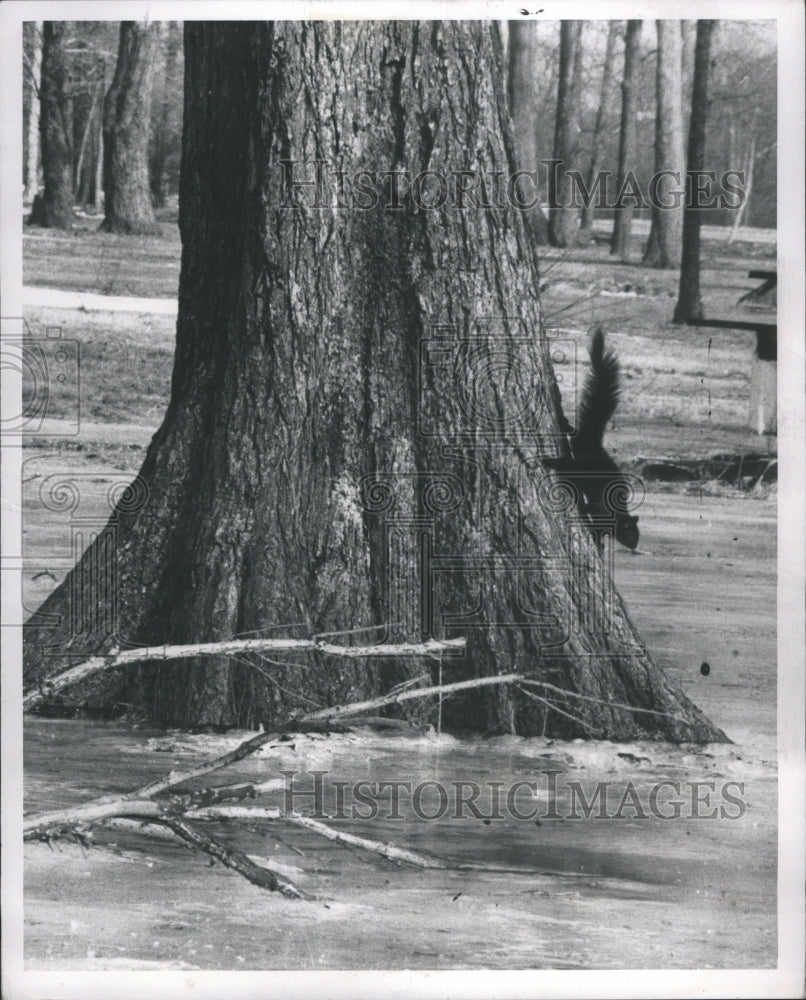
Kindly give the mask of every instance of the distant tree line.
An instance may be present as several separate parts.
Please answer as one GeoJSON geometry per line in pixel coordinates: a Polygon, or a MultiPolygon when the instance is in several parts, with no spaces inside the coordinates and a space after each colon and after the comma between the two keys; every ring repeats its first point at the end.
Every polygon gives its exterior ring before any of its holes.
{"type": "MultiPolygon", "coordinates": [[[[562,159],[566,169],[579,171],[588,185],[598,170],[620,176],[620,150],[626,140],[627,159],[621,166],[633,172],[639,189],[645,193],[661,156],[667,159],[666,169],[684,169],[694,73],[696,21],[509,21],[509,87],[516,141],[523,169],[534,169],[539,160],[562,159]],[[513,83],[524,80],[523,66],[532,67],[527,85],[513,83]],[[630,95],[625,118],[623,99],[630,95]],[[674,80],[679,93],[669,91],[674,80]]],[[[707,212],[708,224],[733,226],[738,219],[744,225],[775,228],[776,220],[777,61],[775,32],[768,22],[724,21],[712,35],[709,71],[710,82],[705,167],[721,177],[728,170],[744,170],[749,197],[740,211],[717,207],[707,212]]],[[[593,218],[611,218],[616,210],[595,207],[566,214],[556,210],[553,225],[543,227],[542,238],[560,245],[588,238],[593,218]]],[[[649,218],[650,207],[635,210],[640,217],[649,218]]],[[[674,222],[679,237],[682,226],[679,219],[674,222]]]]}
{"type": "MultiPolygon", "coordinates": [[[[535,240],[563,246],[590,239],[595,219],[615,217],[613,252],[626,257],[630,251],[630,217],[650,215],[649,207],[616,209],[592,205],[569,210],[548,208],[548,199],[563,201],[569,192],[568,171],[576,171],[589,190],[600,171],[611,171],[616,191],[629,170],[643,193],[659,168],[684,170],[694,75],[695,21],[509,21],[507,81],[518,160],[523,169],[537,170],[541,159],[563,163],[541,194],[542,204],[527,214],[535,240]]],[[[147,232],[154,222],[153,211],[177,195],[182,125],[183,36],[180,22],[30,22],[24,24],[23,178],[26,202],[34,202],[31,221],[41,225],[70,227],[75,204],[105,212],[104,227],[115,231],[147,232]]],[[[719,176],[729,169],[744,171],[747,199],[739,210],[716,207],[704,214],[710,224],[776,226],[776,37],[766,22],[725,22],[713,33],[709,59],[709,107],[703,163],[719,176]]],[[[678,266],[683,222],[681,211],[656,212],[643,261],[651,266],[678,266]]]]}

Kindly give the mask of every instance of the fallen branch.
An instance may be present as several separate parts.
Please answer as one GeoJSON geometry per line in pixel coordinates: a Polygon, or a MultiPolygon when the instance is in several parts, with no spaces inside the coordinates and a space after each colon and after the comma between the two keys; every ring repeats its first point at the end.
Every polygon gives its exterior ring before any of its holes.
{"type": "Polygon", "coordinates": [[[318,820],[295,813],[284,813],[277,807],[254,808],[242,806],[226,806],[222,807],[204,807],[187,814],[189,818],[213,820],[217,819],[282,820],[307,829],[331,841],[373,852],[395,861],[402,861],[423,868],[443,869],[449,866],[437,859],[388,843],[378,841],[341,831],[337,831],[318,820]]]}
{"type": "Polygon", "coordinates": [[[93,657],[53,677],[43,681],[40,689],[28,693],[23,699],[23,711],[27,711],[67,687],[77,684],[98,673],[146,661],[165,661],[206,656],[224,656],[255,652],[316,652],[349,659],[385,657],[417,657],[464,651],[466,643],[464,638],[445,640],[432,640],[422,643],[408,643],[361,646],[343,646],[324,642],[315,637],[311,640],[258,638],[180,645],[162,645],[122,651],[115,649],[106,654],[93,657]]]}
{"type": "Polygon", "coordinates": [[[112,819],[125,819],[166,828],[176,836],[218,860],[227,867],[237,872],[257,886],[281,893],[292,898],[312,898],[270,868],[258,865],[237,849],[228,847],[191,826],[186,820],[194,812],[189,812],[182,816],[171,812],[165,805],[151,801],[117,799],[106,803],[90,803],[85,806],[42,815],[23,822],[24,840],[49,839],[55,829],[61,831],[72,828],[75,833],[84,825],[112,819]]]}
{"type": "Polygon", "coordinates": [[[79,806],[23,818],[23,832],[24,840],[36,839],[63,827],[92,824],[114,816],[133,815],[143,819],[165,815],[165,806],[143,798],[127,798],[119,797],[99,799],[79,806]]]}
{"type": "MultiPolygon", "coordinates": [[[[205,789],[172,796],[166,804],[153,801],[156,796],[189,781],[242,760],[273,741],[288,740],[291,733],[313,723],[353,718],[385,706],[435,696],[439,697],[487,686],[511,684],[539,687],[559,695],[607,704],[630,711],[667,714],[583,695],[518,674],[503,674],[414,689],[395,689],[387,694],[370,700],[325,708],[293,719],[274,730],[257,734],[226,753],[195,767],[173,772],[123,796],[101,799],[72,808],[30,817],[23,824],[25,839],[46,838],[49,833],[119,817],[135,819],[169,828],[174,834],[216,858],[257,885],[300,898],[305,894],[270,870],[256,864],[245,855],[227,848],[191,827],[186,819],[211,819],[238,818],[284,820],[302,826],[334,841],[379,853],[389,858],[431,868],[449,868],[443,862],[388,844],[337,831],[313,819],[295,814],[281,814],[278,808],[250,808],[242,806],[221,806],[216,804],[228,799],[254,798],[262,792],[282,788],[284,783],[275,778],[255,785],[246,783],[205,789]]],[[[521,689],[523,693],[583,725],[587,724],[548,699],[521,689]]],[[[264,643],[270,640],[239,640],[251,643],[264,643]]],[[[454,649],[465,640],[451,640],[454,649]]]]}
{"type": "Polygon", "coordinates": [[[318,835],[334,842],[356,847],[379,854],[391,860],[406,862],[421,868],[434,869],[444,869],[450,866],[437,859],[392,844],[372,840],[352,834],[336,830],[317,820],[294,813],[283,817],[289,822],[312,831],[318,835]]]}
{"type": "Polygon", "coordinates": [[[312,898],[290,882],[269,868],[258,865],[241,852],[236,849],[226,847],[188,824],[184,818],[164,816],[150,821],[166,826],[182,839],[218,860],[227,867],[239,873],[256,886],[278,892],[291,898],[306,899],[312,898]]]}

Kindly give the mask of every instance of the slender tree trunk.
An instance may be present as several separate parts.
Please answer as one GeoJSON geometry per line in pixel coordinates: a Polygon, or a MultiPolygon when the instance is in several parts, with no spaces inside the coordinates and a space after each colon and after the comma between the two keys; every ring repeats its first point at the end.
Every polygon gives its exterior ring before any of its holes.
{"type": "Polygon", "coordinates": [[[89,201],[90,185],[90,171],[86,169],[86,154],[89,141],[95,126],[98,96],[96,91],[93,95],[88,114],[82,131],[77,162],[75,171],[76,183],[76,199],[79,204],[85,204],[89,201]]]}
{"type": "MultiPolygon", "coordinates": [[[[687,174],[691,177],[704,170],[705,158],[711,35],[714,22],[709,20],[697,20],[692,98],[687,157],[687,174]]],[[[690,198],[684,213],[683,246],[678,298],[674,314],[674,323],[685,323],[691,319],[700,319],[704,316],[700,292],[700,232],[702,212],[690,198]]]]}
{"type": "Polygon", "coordinates": [[[736,212],[726,243],[728,246],[733,242],[737,235],[750,200],[752,192],[754,175],[754,168],[756,156],[756,145],[755,136],[751,134],[749,148],[745,161],[744,172],[745,176],[744,191],[744,197],[736,212]]]}
{"type": "Polygon", "coordinates": [[[694,56],[696,41],[696,20],[680,20],[681,40],[681,99],[684,118],[691,106],[694,69],[694,56]]]}
{"type": "MultiPolygon", "coordinates": [[[[635,115],[636,95],[635,88],[640,55],[640,41],[643,22],[639,20],[629,20],[627,24],[625,39],[625,51],[619,149],[618,174],[618,184],[619,194],[623,191],[634,164],[636,145],[636,120],[635,115]]],[[[611,245],[611,254],[618,256],[625,260],[629,257],[632,218],[634,207],[632,199],[626,198],[616,210],[611,245]]]]}
{"type": "MultiPolygon", "coordinates": [[[[531,172],[535,175],[535,184],[526,188],[526,192],[533,192],[536,198],[539,191],[537,182],[540,176],[540,153],[537,140],[540,68],[538,64],[537,41],[537,21],[509,21],[508,74],[507,82],[510,110],[513,122],[516,160],[519,169],[531,172]]],[[[533,208],[525,211],[525,216],[535,243],[541,246],[549,242],[548,221],[541,207],[539,203],[533,208]]]]}
{"type": "MultiPolygon", "coordinates": [[[[604,121],[610,104],[609,95],[613,73],[613,66],[616,41],[620,31],[620,21],[609,21],[599,102],[591,143],[591,155],[586,184],[588,192],[592,190],[593,185],[601,167],[601,142],[604,129],[604,121]]],[[[581,226],[582,231],[588,232],[592,230],[594,218],[594,202],[592,198],[583,208],[581,226]]]]}
{"type": "Polygon", "coordinates": [[[123,233],[147,233],[155,230],[155,217],[151,198],[148,171],[148,150],[152,89],[158,33],[156,25],[122,21],[117,64],[113,82],[106,96],[104,110],[104,193],[105,215],[103,227],[109,231],[123,233]]]}
{"type": "Polygon", "coordinates": [[[651,208],[651,228],[643,259],[644,265],[655,268],[679,268],[681,257],[684,202],[682,194],[685,179],[684,174],[683,130],[681,100],[681,35],[678,21],[657,20],[656,24],[658,45],[656,83],[655,169],[656,198],[650,192],[651,208]]]}
{"type": "Polygon", "coordinates": [[[515,169],[497,26],[479,22],[204,22],[185,25],[186,83],[180,211],[183,250],[174,374],[167,417],[150,446],[139,478],[120,500],[110,523],[26,630],[25,686],[93,649],[132,644],[215,640],[284,626],[297,637],[364,629],[354,641],[470,637],[464,661],[344,661],[306,650],[295,662],[214,660],[148,665],[90,694],[96,705],[135,702],[171,723],[271,724],[298,710],[374,695],[414,676],[448,681],[519,670],[574,692],[540,700],[510,689],[476,689],[441,706],[447,728],[624,737],[652,731],[674,739],[724,739],[657,667],[638,639],[593,541],[541,459],[564,454],[563,421],[537,294],[537,259],[520,213],[507,204],[441,203],[439,182],[427,193],[391,184],[391,172],[449,178],[465,162],[486,183],[515,169]],[[621,707],[626,701],[664,714],[637,715],[621,707]],[[88,628],[79,608],[104,627],[88,628]]]}
{"type": "Polygon", "coordinates": [[[94,181],[93,190],[93,206],[96,212],[100,212],[103,208],[103,173],[104,155],[103,132],[102,122],[100,120],[96,133],[96,140],[94,181]]]}
{"type": "Polygon", "coordinates": [[[569,171],[574,169],[578,144],[578,122],[582,48],[581,44],[583,21],[561,21],[561,29],[558,88],[553,158],[556,162],[550,172],[549,183],[549,221],[551,242],[556,246],[564,247],[572,245],[576,240],[579,227],[580,209],[572,204],[572,187],[569,171]]]}
{"type": "Polygon", "coordinates": [[[162,95],[157,129],[155,135],[155,147],[152,162],[151,185],[155,203],[159,207],[164,206],[166,198],[166,181],[165,174],[167,138],[171,111],[177,96],[177,76],[178,56],[181,45],[181,32],[179,22],[170,21],[167,27],[162,95]]]}
{"type": "Polygon", "coordinates": [[[104,160],[104,113],[105,97],[108,88],[109,72],[109,65],[106,56],[101,56],[102,64],[100,70],[99,88],[100,94],[99,114],[97,118],[94,134],[95,147],[93,156],[94,170],[93,190],[92,195],[95,212],[100,212],[103,208],[103,182],[104,160]]]}
{"type": "Polygon", "coordinates": [[[28,73],[30,97],[26,126],[27,146],[26,150],[23,199],[25,203],[31,203],[38,190],[39,182],[40,148],[40,101],[42,50],[43,22],[25,22],[25,27],[31,26],[31,55],[28,67],[28,73]]]}
{"type": "Polygon", "coordinates": [[[30,219],[31,223],[47,227],[71,229],[73,220],[73,158],[70,137],[70,103],[67,91],[67,69],[64,48],[64,39],[70,22],[43,22],[40,116],[40,136],[44,189],[34,200],[30,219]]]}

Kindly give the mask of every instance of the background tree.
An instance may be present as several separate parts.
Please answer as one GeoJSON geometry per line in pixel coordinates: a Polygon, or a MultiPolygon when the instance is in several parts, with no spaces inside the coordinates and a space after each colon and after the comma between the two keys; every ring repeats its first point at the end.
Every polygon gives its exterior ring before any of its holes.
{"type": "Polygon", "coordinates": [[[40,144],[44,191],[34,199],[29,222],[46,227],[68,229],[72,228],[74,199],[73,182],[73,152],[71,140],[72,119],[65,52],[65,39],[71,22],[49,22],[43,24],[40,102],[40,144]]]}
{"type": "MultiPolygon", "coordinates": [[[[592,190],[595,179],[601,168],[602,156],[602,141],[606,118],[611,102],[610,93],[616,44],[621,28],[620,21],[611,21],[608,25],[608,30],[603,65],[599,100],[593,132],[590,142],[590,161],[586,179],[586,186],[588,191],[592,190]]],[[[581,230],[586,233],[590,233],[593,226],[595,201],[591,201],[583,207],[581,222],[581,230]]]]}
{"type": "Polygon", "coordinates": [[[569,171],[575,168],[578,149],[579,124],[578,120],[582,59],[582,21],[562,21],[561,25],[557,100],[553,154],[553,160],[559,161],[549,174],[549,193],[550,209],[549,213],[550,235],[553,245],[562,247],[569,246],[576,241],[580,218],[579,209],[572,204],[572,189],[569,171]]]}
{"type": "Polygon", "coordinates": [[[690,107],[693,86],[694,64],[694,53],[696,41],[696,21],[684,19],[680,21],[681,43],[681,103],[684,111],[690,107]]]}
{"type": "Polygon", "coordinates": [[[103,105],[107,88],[106,67],[113,62],[113,46],[117,40],[117,26],[104,22],[85,22],[75,26],[68,51],[71,58],[71,70],[73,101],[73,137],[76,201],[81,204],[95,203],[99,136],[102,131],[103,105]]]}
{"type": "Polygon", "coordinates": [[[26,69],[23,75],[23,111],[25,126],[23,132],[23,201],[30,204],[37,192],[39,185],[39,170],[40,154],[39,119],[43,21],[25,21],[23,25],[23,55],[26,69]]]}
{"type": "MultiPolygon", "coordinates": [[[[519,169],[530,171],[541,177],[540,152],[538,145],[538,123],[541,77],[538,44],[538,22],[526,20],[509,22],[508,71],[508,87],[509,105],[513,123],[516,159],[519,169]]],[[[548,220],[539,204],[525,213],[533,238],[539,246],[549,241],[548,220]]]]}
{"type": "MultiPolygon", "coordinates": [[[[618,164],[618,191],[622,190],[627,179],[628,174],[633,168],[636,145],[636,125],[635,116],[636,94],[636,80],[640,54],[640,41],[643,22],[639,20],[631,20],[626,23],[624,69],[622,84],[622,100],[618,164]]],[[[615,213],[611,246],[611,253],[625,259],[629,257],[629,252],[634,205],[632,200],[625,200],[615,213]]]]}
{"type": "MultiPolygon", "coordinates": [[[[696,42],[691,110],[687,159],[687,174],[691,176],[703,171],[705,167],[706,133],[711,36],[714,22],[709,20],[698,20],[696,28],[696,42]]],[[[693,204],[687,204],[684,213],[683,246],[678,298],[674,314],[674,323],[684,323],[691,319],[703,318],[703,309],[700,294],[700,231],[702,210],[693,204]]]]}
{"type": "Polygon", "coordinates": [[[677,21],[657,20],[656,100],[657,104],[655,124],[655,177],[665,171],[673,172],[678,178],[670,177],[658,186],[658,199],[651,204],[651,228],[643,259],[645,265],[656,268],[679,267],[682,249],[683,199],[669,192],[682,191],[684,177],[683,132],[681,98],[682,93],[681,74],[681,32],[677,21]]]}
{"type": "Polygon", "coordinates": [[[150,182],[154,203],[159,208],[165,205],[169,187],[175,189],[174,179],[178,174],[179,147],[181,140],[181,116],[182,28],[179,22],[171,21],[162,26],[161,58],[155,85],[155,93],[160,96],[157,104],[158,112],[152,115],[152,124],[150,150],[150,182]]]}
{"type": "MultiPolygon", "coordinates": [[[[291,712],[375,694],[399,682],[446,681],[519,670],[556,687],[551,699],[501,687],[449,699],[441,715],[445,727],[620,738],[653,732],[675,739],[724,739],[664,674],[642,647],[587,529],[567,513],[567,496],[540,458],[561,454],[565,439],[537,292],[537,260],[520,214],[510,207],[425,210],[407,190],[390,210],[388,172],[404,168],[412,178],[427,168],[448,178],[473,150],[473,167],[485,181],[514,170],[498,28],[482,22],[204,22],[185,25],[186,86],[180,215],[183,250],[175,363],[168,412],[151,443],[137,484],[120,500],[115,517],[33,619],[27,631],[26,687],[73,659],[116,644],[214,640],[286,626],[292,636],[359,629],[395,640],[469,633],[469,654],[463,662],[334,661],[319,651],[267,665],[219,659],[144,667],[90,693],[95,705],[137,704],[172,724],[256,725],[285,719],[291,712]],[[374,201],[365,194],[347,212],[309,186],[318,159],[327,161],[335,176],[387,178],[374,201]],[[71,629],[71,607],[90,608],[95,619],[109,620],[117,602],[117,635],[71,629]],[[100,585],[97,568],[112,565],[117,577],[100,585]],[[435,584],[427,594],[421,576],[430,566],[435,584]],[[637,717],[624,703],[651,709],[637,717]]],[[[439,202],[440,185],[419,197],[439,202]]]]}
{"type": "Polygon", "coordinates": [[[158,30],[154,23],[122,22],[115,76],[104,103],[104,182],[105,214],[103,227],[109,231],[123,233],[146,233],[154,230],[155,218],[151,197],[148,170],[148,150],[152,92],[158,36],[158,30]]]}
{"type": "Polygon", "coordinates": [[[733,22],[724,21],[712,40],[711,103],[715,111],[709,123],[709,157],[717,171],[739,170],[744,172],[745,198],[739,207],[712,213],[713,219],[731,227],[733,237],[740,224],[775,228],[777,207],[777,78],[775,52],[776,41],[774,28],[766,22],[751,22],[741,32],[733,22]]]}

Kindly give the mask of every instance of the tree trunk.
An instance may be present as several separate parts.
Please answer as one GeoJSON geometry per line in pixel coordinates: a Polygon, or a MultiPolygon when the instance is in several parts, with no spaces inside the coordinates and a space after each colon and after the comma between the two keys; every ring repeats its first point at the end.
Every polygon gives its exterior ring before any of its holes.
{"type": "Polygon", "coordinates": [[[64,39],[70,22],[44,22],[43,29],[40,111],[40,139],[44,187],[41,195],[35,198],[30,218],[31,223],[46,227],[71,229],[73,221],[73,162],[70,138],[70,103],[67,91],[67,69],[64,48],[64,39]]]}
{"type": "Polygon", "coordinates": [[[744,161],[744,173],[745,177],[744,188],[744,197],[736,212],[727,240],[725,245],[730,245],[736,238],[751,197],[753,185],[755,160],[756,156],[756,143],[755,136],[751,133],[748,152],[744,161]]]}
{"type": "Polygon", "coordinates": [[[663,674],[640,643],[589,531],[572,515],[576,508],[541,459],[566,454],[563,422],[537,295],[537,262],[520,213],[507,205],[424,208],[426,194],[403,180],[395,197],[389,171],[433,172],[428,204],[439,202],[442,178],[466,164],[484,184],[515,169],[497,26],[483,22],[279,22],[261,24],[200,22],[185,25],[186,83],[180,210],[183,249],[175,362],[169,408],[133,487],[121,497],[112,520],[26,629],[25,686],[93,650],[120,645],[208,641],[264,632],[301,637],[340,632],[350,641],[469,637],[467,659],[347,661],[306,650],[294,662],[220,659],[143,666],[89,694],[91,705],[140,704],[170,724],[271,725],[292,712],[375,695],[404,680],[450,681],[519,670],[572,693],[539,699],[508,688],[474,690],[445,701],[441,719],[446,728],[620,738],[651,732],[679,740],[725,739],[663,674]],[[325,163],[324,190],[302,185],[316,180],[317,163],[325,163]],[[666,714],[633,713],[624,703],[666,714]]]}
{"type": "Polygon", "coordinates": [[[683,113],[685,117],[686,110],[690,109],[692,97],[694,66],[694,57],[696,41],[696,20],[680,20],[681,40],[681,98],[683,113]]]}
{"type": "Polygon", "coordinates": [[[152,89],[158,33],[157,25],[135,22],[121,22],[118,58],[115,74],[104,104],[104,193],[105,215],[103,227],[110,232],[127,233],[147,233],[155,230],[155,217],[151,198],[148,174],[148,147],[152,89]]]}
{"type": "MultiPolygon", "coordinates": [[[[697,20],[692,98],[687,159],[687,174],[691,177],[704,170],[705,158],[711,35],[714,22],[709,20],[697,20]]],[[[700,292],[700,232],[702,212],[696,205],[689,203],[684,212],[683,247],[678,298],[673,318],[674,323],[685,323],[689,320],[703,318],[703,309],[700,292]]]]}
{"type": "Polygon", "coordinates": [[[93,94],[80,139],[79,151],[75,171],[76,201],[80,204],[86,204],[90,199],[91,179],[92,172],[86,160],[86,156],[89,142],[94,129],[97,116],[98,94],[96,90],[93,94]]]}
{"type": "Polygon", "coordinates": [[[643,259],[644,265],[655,268],[678,268],[681,260],[684,201],[681,194],[684,183],[684,165],[681,96],[681,33],[678,21],[656,20],[658,43],[656,85],[655,172],[653,180],[658,182],[655,199],[650,190],[651,210],[651,228],[643,259]],[[658,180],[664,174],[665,180],[658,180]]]}
{"type": "Polygon", "coordinates": [[[98,86],[100,90],[100,112],[97,118],[94,134],[94,151],[93,155],[94,175],[92,190],[93,207],[97,213],[103,209],[104,157],[104,114],[105,96],[107,91],[110,72],[109,63],[105,55],[102,55],[98,86]]]}
{"type": "MultiPolygon", "coordinates": [[[[601,166],[600,151],[605,118],[609,105],[609,94],[613,72],[613,63],[616,41],[620,28],[620,21],[610,21],[608,27],[600,96],[591,143],[591,155],[586,184],[588,192],[593,191],[593,185],[601,166]]],[[[588,233],[592,230],[594,218],[594,200],[592,199],[583,207],[581,229],[588,233]]]]}
{"type": "Polygon", "coordinates": [[[31,203],[38,190],[39,184],[40,145],[40,103],[43,21],[24,22],[24,28],[31,31],[31,46],[28,67],[29,99],[26,123],[26,148],[24,178],[23,177],[24,190],[23,199],[25,203],[31,203]]]}
{"type": "Polygon", "coordinates": [[[95,133],[96,143],[96,147],[94,155],[94,177],[92,203],[96,212],[100,212],[103,208],[103,171],[104,155],[103,132],[102,121],[100,121],[95,133]]]}
{"type": "Polygon", "coordinates": [[[573,245],[577,238],[580,218],[579,208],[572,204],[572,185],[569,173],[574,168],[578,149],[578,121],[582,48],[581,44],[583,21],[561,21],[561,30],[558,88],[553,158],[555,162],[549,176],[549,215],[550,237],[553,245],[563,247],[573,245]]]}
{"type": "MultiPolygon", "coordinates": [[[[631,20],[626,23],[624,73],[623,77],[618,169],[618,186],[619,194],[623,189],[634,164],[636,145],[636,118],[635,114],[636,98],[636,79],[640,56],[640,41],[643,21],[639,20],[631,20]]],[[[632,218],[634,206],[633,201],[627,198],[616,208],[611,245],[611,254],[616,255],[626,261],[629,256],[632,218]]]]}
{"type": "Polygon", "coordinates": [[[164,206],[167,194],[166,187],[165,168],[167,153],[167,140],[171,109],[176,99],[178,55],[181,47],[181,34],[179,22],[171,21],[167,26],[162,94],[159,117],[154,140],[154,151],[152,159],[151,186],[155,204],[159,207],[164,206]]]}
{"type": "MultiPolygon", "coordinates": [[[[531,172],[539,179],[541,166],[537,138],[540,69],[538,65],[537,38],[537,21],[509,21],[508,75],[507,80],[510,111],[514,128],[515,154],[518,168],[531,172]]],[[[524,212],[534,242],[538,245],[544,245],[549,242],[548,221],[541,206],[538,204],[524,212]]],[[[533,191],[536,198],[539,190],[536,182],[533,191]]]]}

